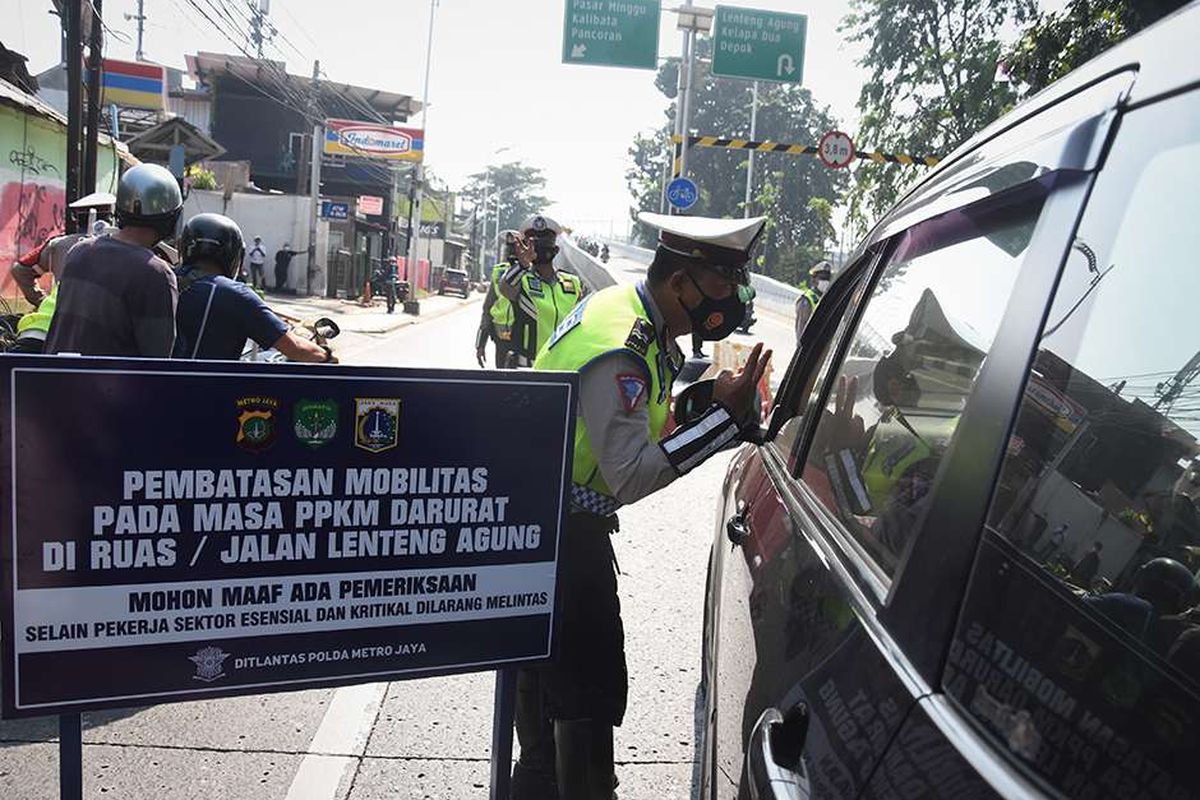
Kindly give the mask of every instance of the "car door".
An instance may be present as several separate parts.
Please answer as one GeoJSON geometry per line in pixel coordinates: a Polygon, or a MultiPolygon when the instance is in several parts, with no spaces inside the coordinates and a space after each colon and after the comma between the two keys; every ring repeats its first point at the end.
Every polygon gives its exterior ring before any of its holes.
{"type": "MultiPolygon", "coordinates": [[[[983,364],[991,356],[1010,300],[1021,295],[1019,282],[1037,232],[1049,252],[1066,250],[1068,226],[1044,224],[1043,213],[1058,182],[1042,179],[993,181],[983,199],[929,217],[881,241],[881,258],[866,266],[845,303],[808,346],[816,355],[794,361],[780,405],[788,420],[771,443],[740,459],[736,468],[759,479],[727,503],[714,546],[713,589],[720,598],[711,614],[711,793],[715,797],[855,797],[864,791],[881,758],[930,684],[899,635],[919,609],[905,603],[909,587],[936,584],[936,577],[906,561],[924,534],[924,515],[938,501],[942,463],[955,444],[957,429],[983,364]],[[904,621],[888,617],[895,602],[907,609],[904,621]]],[[[951,581],[919,597],[932,608],[957,607],[962,590],[951,581]]],[[[1077,212],[1082,195],[1076,186],[1066,204],[1077,212]]]]}
{"type": "Polygon", "coordinates": [[[1017,383],[1019,411],[1004,448],[963,604],[938,678],[939,691],[922,699],[920,712],[911,717],[927,745],[944,748],[952,768],[935,777],[920,767],[923,745],[903,747],[898,737],[869,784],[871,797],[892,797],[899,773],[923,796],[955,797],[954,780],[982,783],[1010,796],[1038,791],[1083,799],[1200,797],[1200,594],[1195,577],[1200,569],[1200,339],[1196,326],[1200,241],[1200,92],[1190,91],[1128,110],[1088,200],[1044,325],[1036,319],[1031,359],[1017,383]]]}

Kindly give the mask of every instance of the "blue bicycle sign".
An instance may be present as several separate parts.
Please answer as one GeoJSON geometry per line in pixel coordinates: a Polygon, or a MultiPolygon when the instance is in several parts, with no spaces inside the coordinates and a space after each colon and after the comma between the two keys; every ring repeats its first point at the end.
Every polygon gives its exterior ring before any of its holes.
{"type": "Polygon", "coordinates": [[[699,195],[698,188],[694,182],[687,178],[680,177],[673,180],[667,187],[667,199],[673,207],[683,210],[690,208],[698,201],[699,195]]]}

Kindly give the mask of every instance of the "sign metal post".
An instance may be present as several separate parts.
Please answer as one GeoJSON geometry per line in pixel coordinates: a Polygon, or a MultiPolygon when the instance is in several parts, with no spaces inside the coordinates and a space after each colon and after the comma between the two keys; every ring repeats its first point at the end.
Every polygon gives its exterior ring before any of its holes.
{"type": "Polygon", "coordinates": [[[59,715],[59,768],[60,800],[82,800],[82,733],[80,712],[59,715]]]}

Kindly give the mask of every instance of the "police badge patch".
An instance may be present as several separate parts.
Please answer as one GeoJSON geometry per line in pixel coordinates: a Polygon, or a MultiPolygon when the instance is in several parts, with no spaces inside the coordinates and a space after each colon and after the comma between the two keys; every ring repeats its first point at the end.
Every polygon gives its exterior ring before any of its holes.
{"type": "Polygon", "coordinates": [[[225,676],[223,669],[223,662],[230,656],[218,647],[210,646],[199,649],[195,655],[187,657],[196,665],[196,673],[194,679],[209,683],[225,676]]]}
{"type": "Polygon", "coordinates": [[[253,452],[258,452],[266,449],[274,443],[276,436],[276,422],[275,417],[279,404],[276,398],[251,396],[238,399],[236,405],[238,412],[238,428],[234,441],[244,449],[253,452]]]}
{"type": "Polygon", "coordinates": [[[369,452],[378,453],[394,448],[398,445],[398,434],[401,403],[400,398],[356,398],[355,441],[356,446],[369,452]]]}
{"type": "Polygon", "coordinates": [[[655,336],[655,331],[652,323],[644,319],[638,319],[634,324],[625,342],[625,346],[633,350],[640,355],[645,356],[655,336]]]}
{"type": "Polygon", "coordinates": [[[294,432],[298,440],[310,447],[317,448],[331,441],[336,436],[338,409],[337,404],[332,400],[317,400],[301,399],[295,405],[293,411],[294,432]]]}

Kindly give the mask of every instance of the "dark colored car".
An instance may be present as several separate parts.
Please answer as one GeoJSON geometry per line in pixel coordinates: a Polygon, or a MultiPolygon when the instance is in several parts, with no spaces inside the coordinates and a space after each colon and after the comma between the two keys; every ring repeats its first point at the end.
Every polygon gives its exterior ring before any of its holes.
{"type": "Polygon", "coordinates": [[[728,471],[709,568],[705,613],[702,798],[1179,798],[1200,796],[1200,616],[1195,575],[1200,565],[1200,327],[1200,57],[1200,6],[1193,5],[1077,70],[974,137],[921,181],[869,235],[821,302],[781,385],[763,443],[740,450],[728,471]]]}
{"type": "Polygon", "coordinates": [[[451,292],[459,294],[466,299],[469,295],[471,290],[470,280],[466,271],[457,269],[444,269],[439,288],[439,295],[444,295],[451,292]]]}

